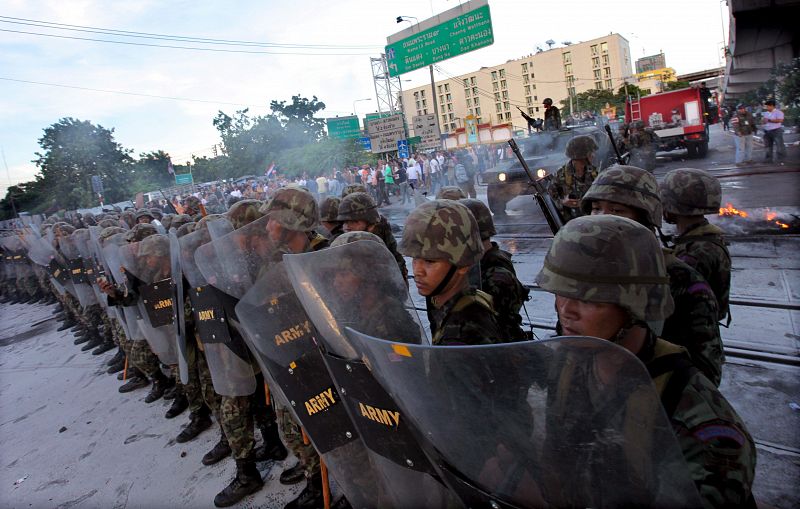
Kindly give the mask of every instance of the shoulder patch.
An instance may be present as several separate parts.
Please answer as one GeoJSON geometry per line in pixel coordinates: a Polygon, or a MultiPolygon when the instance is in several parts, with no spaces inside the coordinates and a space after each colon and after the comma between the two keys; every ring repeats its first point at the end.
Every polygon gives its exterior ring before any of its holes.
{"type": "Polygon", "coordinates": [[[692,431],[692,435],[699,440],[704,443],[719,439],[728,439],[737,442],[740,446],[744,446],[746,439],[744,435],[738,430],[732,426],[720,424],[710,424],[696,428],[692,431]]]}

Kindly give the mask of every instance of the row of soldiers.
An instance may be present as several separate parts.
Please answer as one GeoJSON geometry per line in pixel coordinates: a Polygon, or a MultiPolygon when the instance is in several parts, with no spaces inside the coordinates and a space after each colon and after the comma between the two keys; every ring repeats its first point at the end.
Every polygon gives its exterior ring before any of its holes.
{"type": "MultiPolygon", "coordinates": [[[[202,461],[211,465],[233,454],[237,475],[214,499],[215,506],[230,506],[264,486],[255,462],[283,460],[291,449],[300,462],[280,475],[284,485],[306,481],[306,489],[286,507],[320,507],[324,492],[320,454],[331,461],[332,473],[345,492],[341,507],[377,505],[359,476],[333,467],[347,463],[333,453],[331,431],[319,431],[312,416],[326,414],[332,423],[336,407],[298,412],[290,395],[294,387],[272,363],[294,374],[305,355],[279,361],[268,354],[271,341],[259,339],[274,318],[295,318],[270,285],[279,284],[283,255],[320,252],[305,289],[315,281],[330,282],[334,304],[317,288],[315,305],[348,305],[314,322],[320,341],[332,320],[378,338],[420,344],[463,347],[527,341],[520,314],[529,292],[516,276],[510,254],[497,247],[491,213],[481,201],[465,199],[458,188],[443,189],[435,200],[422,203],[408,215],[399,246],[392,235],[392,228],[363,187],[349,186],[340,198],[329,198],[319,205],[303,188],[280,188],[266,203],[243,199],[224,214],[199,215],[196,199],[184,202],[185,216],[163,216],[158,224],[150,210],[135,213],[137,224],[127,230],[116,216],[99,217],[96,226],[86,229],[48,220],[38,236],[53,248],[50,260],[36,253],[34,233],[20,237],[36,267],[40,285],[61,300],[65,325],[79,323],[89,337],[106,334],[119,349],[109,370],[130,377],[119,391],[128,392],[153,384],[145,402],[173,396],[168,419],[190,408],[190,421],[176,440],[184,443],[212,426],[212,415],[221,428],[221,439],[202,461]],[[412,258],[412,276],[418,293],[425,299],[430,334],[413,330],[414,319],[403,306],[408,273],[403,256],[412,258]],[[74,251],[82,258],[86,283],[59,281],[58,266],[73,267],[74,251]],[[371,254],[359,263],[333,254],[356,248],[371,254]],[[255,449],[254,427],[259,427],[264,445],[255,449]],[[169,300],[171,321],[156,308],[169,300]],[[388,282],[381,292],[368,290],[384,277],[388,282]],[[77,290],[84,283],[92,290],[95,300],[77,290]],[[322,263],[329,246],[334,265],[322,263]]],[[[717,211],[722,194],[717,180],[703,171],[690,169],[671,171],[659,187],[651,173],[633,166],[614,166],[596,175],[578,205],[587,217],[576,217],[557,233],[535,282],[556,296],[559,335],[602,338],[632,352],[649,371],[685,462],[683,474],[692,480],[705,507],[752,505],[751,487],[755,464],[754,442],[740,418],[718,390],[724,361],[718,323],[727,313],[731,261],[718,230],[703,217],[717,211]],[[675,250],[664,250],[657,241],[663,217],[679,226],[675,250]]],[[[518,471],[511,476],[514,486],[530,483],[526,490],[510,489],[508,476],[466,479],[489,493],[527,507],[540,504],[598,505],[600,490],[571,489],[564,479],[543,487],[545,475],[532,469],[530,479],[518,471]]],[[[565,407],[548,399],[548,408],[587,408],[597,404],[578,373],[587,371],[562,359],[552,373],[536,374],[537,383],[574,399],[565,407]]],[[[299,345],[303,327],[290,327],[274,337],[276,346],[299,345]]],[[[581,470],[581,450],[559,451],[560,461],[581,470]]],[[[562,426],[558,440],[578,440],[578,427],[548,421],[546,426],[562,426]]],[[[547,456],[521,445],[507,454],[547,456]]],[[[613,373],[592,374],[591,383],[614,381],[613,373]]],[[[452,417],[470,423],[480,416],[467,414],[452,417]]],[[[510,416],[489,420],[500,429],[510,416]]],[[[483,397],[508,397],[489,388],[483,397]]],[[[413,357],[406,348],[394,348],[396,355],[413,357]]],[[[367,353],[350,353],[352,366],[367,353]]],[[[434,392],[406,397],[429,398],[437,398],[434,392]]],[[[531,403],[519,397],[515,404],[524,408],[531,403]]],[[[363,416],[380,416],[361,407],[363,416]]],[[[372,469],[389,468],[371,461],[372,469]]],[[[460,448],[478,447],[465,441],[460,448]]]]}

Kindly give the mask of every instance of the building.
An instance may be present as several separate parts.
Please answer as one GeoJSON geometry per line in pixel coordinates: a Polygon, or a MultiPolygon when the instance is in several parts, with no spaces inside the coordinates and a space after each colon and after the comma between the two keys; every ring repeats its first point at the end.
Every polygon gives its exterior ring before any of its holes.
{"type": "Polygon", "coordinates": [[[666,83],[677,81],[676,73],[675,69],[667,67],[652,70],[640,72],[636,74],[637,85],[640,89],[648,91],[651,93],[656,93],[664,91],[666,83]]]}
{"type": "Polygon", "coordinates": [[[528,125],[518,109],[535,118],[543,118],[542,101],[548,97],[553,99],[555,105],[573,95],[592,89],[617,90],[626,81],[633,82],[632,63],[628,41],[620,35],[613,34],[588,41],[542,51],[520,58],[435,82],[435,98],[430,84],[402,91],[402,109],[407,118],[434,113],[433,100],[437,101],[441,133],[448,133],[464,127],[464,118],[471,115],[477,118],[479,124],[499,124],[510,123],[514,129],[523,129],[528,125]]]}
{"type": "Polygon", "coordinates": [[[648,56],[637,59],[635,66],[637,75],[638,74],[659,69],[667,68],[666,63],[665,54],[662,52],[659,54],[648,56]]]}

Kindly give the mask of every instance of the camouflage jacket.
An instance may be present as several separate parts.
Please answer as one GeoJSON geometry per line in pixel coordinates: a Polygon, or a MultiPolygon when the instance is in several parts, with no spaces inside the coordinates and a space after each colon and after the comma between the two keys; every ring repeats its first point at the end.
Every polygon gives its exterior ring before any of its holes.
{"type": "Polygon", "coordinates": [[[757,129],[757,123],[752,113],[745,111],[743,114],[737,111],[732,120],[733,129],[736,135],[739,136],[751,135],[755,133],[757,129]]]}
{"type": "MultiPolygon", "coordinates": [[[[682,391],[676,395],[674,411],[665,407],[687,464],[692,478],[706,507],[746,507],[751,501],[751,488],[755,473],[756,451],[753,440],[742,420],[717,388],[701,373],[690,369],[670,372],[654,377],[654,382],[661,395],[662,403],[668,398],[669,382],[679,373],[688,377],[682,391]]],[[[639,353],[639,357],[651,371],[657,360],[671,354],[679,356],[683,349],[663,340],[659,339],[639,353]]]]}
{"type": "Polygon", "coordinates": [[[706,280],[713,290],[718,302],[718,314],[720,321],[729,315],[729,301],[731,278],[731,258],[722,235],[723,231],[719,228],[711,224],[704,218],[701,222],[691,227],[682,235],[675,238],[675,256],[697,270],[706,280]]]}
{"type": "Polygon", "coordinates": [[[383,240],[385,244],[396,260],[404,279],[408,279],[408,272],[404,258],[397,250],[397,243],[392,233],[391,226],[386,218],[381,215],[380,218],[380,222],[376,223],[369,231],[383,240]]]}
{"type": "Polygon", "coordinates": [[[492,296],[494,308],[497,313],[497,320],[498,324],[504,332],[507,340],[523,340],[527,337],[521,327],[522,321],[520,314],[520,309],[528,299],[529,291],[517,278],[511,259],[511,254],[500,249],[496,243],[492,241],[492,248],[485,253],[480,263],[482,290],[492,296]]]}
{"type": "Polygon", "coordinates": [[[584,174],[581,178],[575,174],[575,170],[571,160],[565,165],[558,169],[548,189],[549,193],[553,199],[557,208],[561,211],[563,218],[566,221],[584,215],[581,211],[580,207],[573,208],[564,206],[561,202],[561,200],[571,196],[579,200],[584,196],[591,186],[598,174],[598,170],[592,165],[588,165],[585,170],[584,174]]]}
{"type": "Polygon", "coordinates": [[[504,334],[497,322],[496,314],[492,306],[492,298],[488,294],[473,288],[469,288],[455,295],[445,303],[437,307],[430,298],[426,299],[428,316],[432,338],[432,343],[436,345],[467,345],[490,344],[498,343],[504,341],[504,334]]]}
{"type": "Polygon", "coordinates": [[[714,385],[718,387],[721,380],[721,369],[725,359],[719,330],[717,302],[712,289],[702,276],[695,270],[676,257],[668,250],[665,254],[666,269],[670,280],[670,290],[675,306],[674,312],[665,322],[661,337],[672,343],[686,348],[693,362],[714,385]]]}

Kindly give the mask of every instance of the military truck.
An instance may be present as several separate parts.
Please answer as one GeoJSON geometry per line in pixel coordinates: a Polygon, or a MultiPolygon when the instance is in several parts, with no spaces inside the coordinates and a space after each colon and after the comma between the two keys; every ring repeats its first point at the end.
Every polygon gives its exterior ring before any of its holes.
{"type": "MultiPolygon", "coordinates": [[[[588,135],[594,138],[599,148],[592,163],[600,169],[606,168],[615,162],[613,149],[610,140],[601,125],[582,125],[575,127],[565,127],[557,131],[547,131],[516,139],[525,160],[537,178],[544,178],[555,173],[569,159],[564,155],[567,143],[575,136],[588,135]]],[[[490,210],[498,217],[506,214],[506,206],[509,201],[520,195],[533,194],[533,189],[528,185],[529,179],[518,160],[512,154],[493,168],[484,172],[482,177],[483,183],[487,184],[487,199],[490,210]]]]}

